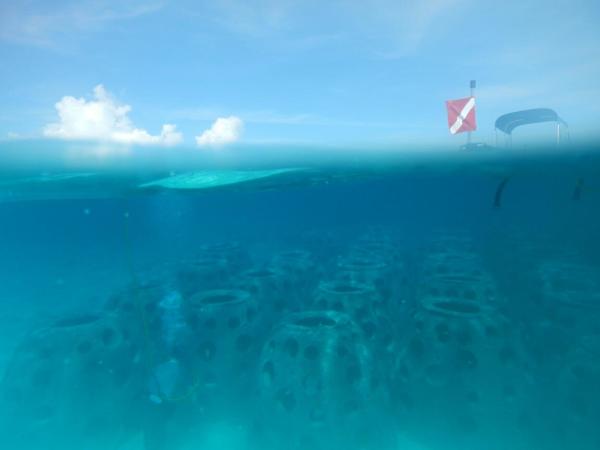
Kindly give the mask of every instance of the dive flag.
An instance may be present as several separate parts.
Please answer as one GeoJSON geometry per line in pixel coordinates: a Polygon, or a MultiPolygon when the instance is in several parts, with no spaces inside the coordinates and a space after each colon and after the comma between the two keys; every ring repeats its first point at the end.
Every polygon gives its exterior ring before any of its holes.
{"type": "Polygon", "coordinates": [[[469,97],[460,99],[446,101],[448,117],[448,124],[451,135],[463,132],[476,130],[475,101],[475,97],[469,97]]]}

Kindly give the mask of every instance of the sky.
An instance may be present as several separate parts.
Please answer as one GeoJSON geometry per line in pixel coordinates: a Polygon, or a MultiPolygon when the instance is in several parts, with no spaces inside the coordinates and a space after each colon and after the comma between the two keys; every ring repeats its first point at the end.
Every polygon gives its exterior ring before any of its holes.
{"type": "MultiPolygon", "coordinates": [[[[503,113],[534,107],[553,107],[569,124],[573,137],[600,135],[600,3],[596,0],[419,0],[326,0],[220,0],[204,1],[0,0],[0,139],[91,139],[170,147],[216,148],[233,143],[399,144],[425,141],[462,144],[465,136],[450,136],[444,101],[469,96],[469,80],[476,79],[478,129],[473,140],[494,144],[494,120],[503,113]]],[[[552,131],[537,125],[539,133],[552,131]]]]}

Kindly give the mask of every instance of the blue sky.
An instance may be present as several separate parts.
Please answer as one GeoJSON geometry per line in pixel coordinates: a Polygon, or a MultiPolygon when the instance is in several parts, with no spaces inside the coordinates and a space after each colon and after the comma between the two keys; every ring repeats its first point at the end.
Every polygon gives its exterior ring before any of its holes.
{"type": "Polygon", "coordinates": [[[260,142],[364,143],[391,144],[426,140],[462,144],[463,137],[448,135],[444,100],[467,96],[469,79],[477,79],[478,140],[493,143],[493,120],[504,112],[539,106],[553,107],[570,123],[573,136],[587,136],[600,128],[600,2],[592,0],[548,1],[425,0],[321,1],[304,0],[122,1],[0,1],[0,138],[29,137],[69,137],[69,128],[63,128],[55,105],[66,96],[94,103],[94,88],[100,84],[108,103],[108,121],[114,108],[130,105],[119,113],[129,137],[140,134],[151,143],[168,133],[174,144],[194,146],[206,130],[205,141],[221,131],[232,132],[231,141],[260,142]],[[164,130],[163,124],[177,126],[164,130]]]}

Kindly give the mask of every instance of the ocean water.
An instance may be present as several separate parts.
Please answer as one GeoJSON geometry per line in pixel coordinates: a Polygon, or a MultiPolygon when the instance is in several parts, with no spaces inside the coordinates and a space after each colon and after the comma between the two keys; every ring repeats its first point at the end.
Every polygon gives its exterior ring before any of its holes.
{"type": "Polygon", "coordinates": [[[189,152],[170,154],[151,149],[107,154],[102,148],[35,142],[4,147],[0,185],[0,444],[7,449],[110,449],[121,450],[390,449],[424,450],[469,449],[599,449],[600,441],[600,259],[599,159],[595,145],[467,152],[447,148],[418,151],[319,149],[241,149],[201,157],[189,152]]]}

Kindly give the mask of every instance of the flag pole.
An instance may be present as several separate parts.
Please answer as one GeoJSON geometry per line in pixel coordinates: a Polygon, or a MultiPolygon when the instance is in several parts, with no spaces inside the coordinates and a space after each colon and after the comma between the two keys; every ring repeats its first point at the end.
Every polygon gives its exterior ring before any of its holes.
{"type": "MultiPolygon", "coordinates": [[[[470,97],[474,97],[475,90],[476,86],[476,80],[471,80],[470,83],[470,97]]],[[[470,131],[468,131],[467,136],[467,145],[469,145],[471,144],[472,136],[472,132],[470,131]]]]}

